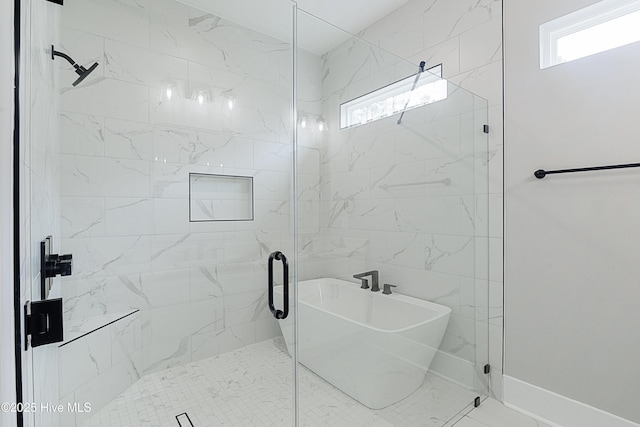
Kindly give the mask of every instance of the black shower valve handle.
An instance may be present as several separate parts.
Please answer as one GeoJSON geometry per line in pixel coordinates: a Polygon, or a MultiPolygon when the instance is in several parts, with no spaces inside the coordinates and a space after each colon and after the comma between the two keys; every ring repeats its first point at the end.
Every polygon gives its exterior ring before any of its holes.
{"type": "Polygon", "coordinates": [[[61,276],[70,276],[72,273],[72,265],[71,261],[62,261],[56,264],[56,273],[61,276]]]}
{"type": "Polygon", "coordinates": [[[45,272],[46,277],[68,276],[72,274],[72,254],[66,254],[60,255],[56,254],[52,254],[47,257],[46,261],[46,265],[45,272]]]}

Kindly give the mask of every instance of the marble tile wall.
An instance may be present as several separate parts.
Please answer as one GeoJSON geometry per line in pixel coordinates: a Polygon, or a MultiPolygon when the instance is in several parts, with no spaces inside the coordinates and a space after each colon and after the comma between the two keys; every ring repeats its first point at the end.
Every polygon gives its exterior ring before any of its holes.
{"type": "Polygon", "coordinates": [[[141,377],[142,367],[142,347],[140,317],[139,312],[133,314],[59,347],[59,358],[58,362],[60,403],[66,407],[70,404],[79,404],[82,408],[87,403],[91,405],[91,411],[83,412],[64,411],[60,416],[60,426],[80,426],[94,413],[109,403],[141,377]]]}
{"type": "Polygon", "coordinates": [[[500,0],[469,1],[413,0],[357,35],[381,49],[351,39],[323,56],[323,111],[330,129],[322,159],[322,223],[324,240],[314,248],[324,256],[323,275],[349,278],[353,273],[372,268],[380,269],[384,282],[396,282],[405,293],[440,302],[453,308],[453,315],[442,347],[451,357],[434,361],[434,367],[463,382],[474,375],[466,361],[490,357],[493,394],[501,399],[502,349],[502,23],[500,0]],[[487,100],[488,111],[468,112],[463,106],[475,103],[454,91],[446,102],[407,112],[400,127],[391,118],[357,128],[338,131],[338,104],[416,72],[420,60],[432,65],[443,63],[443,77],[487,100]],[[483,140],[477,133],[483,118],[490,126],[488,159],[480,160],[474,144],[483,140]],[[451,179],[451,185],[436,184],[421,186],[393,187],[397,184],[440,180],[451,179]],[[476,321],[473,305],[489,307],[489,320],[476,321]],[[489,342],[475,342],[476,329],[484,329],[480,336],[489,336],[489,342]],[[409,65],[403,65],[385,50],[409,60],[409,65]],[[480,179],[488,171],[489,181],[480,179]],[[480,280],[474,288],[474,275],[480,280]],[[463,377],[456,377],[456,372],[464,372],[463,377]]]}
{"type": "MultiPolygon", "coordinates": [[[[124,361],[104,360],[104,366],[84,377],[65,379],[63,396],[78,399],[93,395],[101,381],[120,381],[121,391],[142,375],[223,352],[276,336],[280,332],[266,305],[266,259],[273,250],[291,253],[291,167],[290,132],[291,54],[289,45],[171,0],[128,2],[112,0],[66,0],[62,15],[61,49],[83,63],[99,62],[100,66],[82,84],[72,88],[73,72],[61,62],[60,79],[60,104],[61,154],[60,158],[62,252],[74,254],[75,275],[62,281],[66,320],[76,320],[139,309],[140,344],[124,361]],[[253,176],[255,217],[253,221],[189,222],[189,173],[253,176]],[[212,102],[201,106],[190,98],[194,90],[207,90],[212,102]],[[169,83],[174,91],[171,101],[162,96],[169,83]],[[107,374],[122,366],[117,375],[107,374]]],[[[305,166],[300,192],[305,196],[308,230],[318,231],[320,160],[316,136],[306,135],[297,155],[305,166]]],[[[301,86],[306,111],[315,118],[321,110],[319,83],[312,74],[301,86]]],[[[301,66],[319,70],[320,59],[310,54],[300,53],[301,66]]],[[[107,354],[96,347],[89,352],[69,352],[81,366],[89,354],[107,354]]],[[[67,361],[59,368],[68,376],[67,361]]]]}

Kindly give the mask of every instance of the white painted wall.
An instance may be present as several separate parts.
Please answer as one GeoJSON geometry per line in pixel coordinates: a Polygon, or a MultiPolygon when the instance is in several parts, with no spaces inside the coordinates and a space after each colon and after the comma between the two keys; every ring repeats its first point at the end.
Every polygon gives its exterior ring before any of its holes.
{"type": "MultiPolygon", "coordinates": [[[[0,69],[0,402],[15,402],[14,346],[13,333],[14,328],[13,315],[13,229],[12,202],[12,171],[13,99],[14,68],[13,45],[13,2],[5,1],[0,4],[0,61],[4,64],[0,69]]],[[[0,426],[11,426],[15,424],[16,420],[15,414],[0,412],[0,426]]]]}
{"type": "Polygon", "coordinates": [[[640,408],[636,403],[640,392],[640,337],[638,333],[640,290],[640,200],[638,196],[640,172],[636,169],[549,176],[543,180],[534,179],[533,172],[540,168],[555,169],[636,162],[640,161],[640,122],[638,118],[640,42],[544,70],[539,70],[538,30],[540,24],[591,4],[593,0],[548,0],[532,2],[525,0],[505,0],[505,103],[506,249],[505,374],[520,380],[634,421],[640,422],[640,408]]]}

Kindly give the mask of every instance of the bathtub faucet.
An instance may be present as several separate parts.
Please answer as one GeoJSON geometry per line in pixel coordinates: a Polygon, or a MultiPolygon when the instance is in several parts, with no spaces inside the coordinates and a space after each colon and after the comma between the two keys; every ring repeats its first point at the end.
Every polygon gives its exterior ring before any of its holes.
{"type": "Polygon", "coordinates": [[[372,270],[374,271],[370,271],[357,274],[354,275],[353,278],[360,279],[362,283],[361,288],[364,289],[369,289],[368,280],[364,278],[371,275],[372,282],[371,291],[375,292],[380,291],[379,282],[379,274],[377,270],[372,270]]]}

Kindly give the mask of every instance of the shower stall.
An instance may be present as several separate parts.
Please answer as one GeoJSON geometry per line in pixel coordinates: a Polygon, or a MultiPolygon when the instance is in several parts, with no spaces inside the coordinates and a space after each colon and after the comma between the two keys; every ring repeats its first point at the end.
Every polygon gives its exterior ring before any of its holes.
{"type": "MultiPolygon", "coordinates": [[[[27,0],[22,9],[23,131],[20,171],[23,296],[31,302],[62,300],[63,341],[31,347],[25,354],[24,401],[60,405],[61,411],[41,410],[24,414],[26,426],[189,425],[449,426],[488,396],[488,294],[487,101],[442,78],[442,66],[396,56],[382,48],[367,31],[353,35],[284,0],[242,3],[199,0],[27,0]],[[367,301],[409,297],[439,305],[448,315],[440,340],[427,344],[405,333],[368,345],[392,359],[374,363],[365,373],[377,387],[386,387],[381,376],[399,361],[420,368],[415,392],[371,409],[304,358],[314,356],[349,373],[367,361],[368,350],[353,360],[344,349],[361,339],[343,330],[339,340],[302,311],[299,283],[316,279],[337,279],[367,296],[367,301]],[[355,274],[377,270],[382,293],[362,288],[355,274]],[[433,354],[431,363],[421,367],[417,355],[425,348],[433,354]],[[326,343],[322,350],[307,346],[319,339],[326,343]]],[[[359,323],[367,324],[372,316],[390,326],[400,314],[369,303],[359,323]]],[[[342,302],[346,314],[357,310],[350,302],[342,302]]]]}

